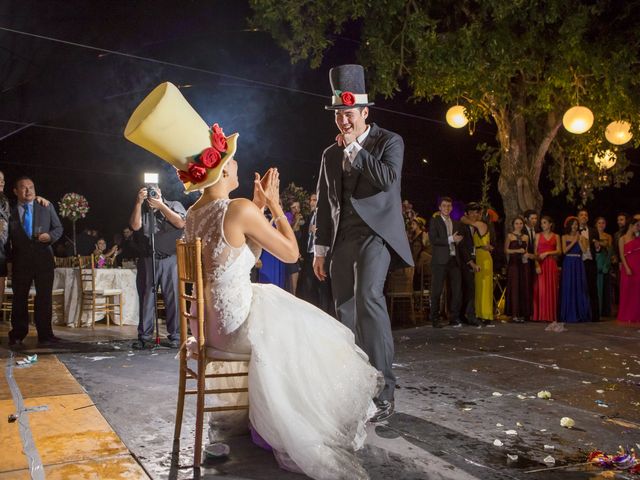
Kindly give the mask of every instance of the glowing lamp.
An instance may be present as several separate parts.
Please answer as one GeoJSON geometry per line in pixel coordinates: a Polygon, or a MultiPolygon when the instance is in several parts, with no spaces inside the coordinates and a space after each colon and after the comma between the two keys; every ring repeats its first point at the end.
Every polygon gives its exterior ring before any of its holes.
{"type": "Polygon", "coordinates": [[[625,121],[613,121],[606,127],[605,134],[606,139],[611,143],[615,145],[622,145],[630,141],[632,137],[630,130],[631,125],[625,121]]]}
{"type": "Polygon", "coordinates": [[[607,170],[613,167],[616,163],[617,159],[617,155],[611,150],[607,149],[606,151],[600,153],[596,153],[593,158],[595,163],[597,167],[603,170],[607,170]]]}
{"type": "Polygon", "coordinates": [[[449,125],[454,128],[461,128],[465,126],[469,121],[464,112],[464,106],[457,105],[452,107],[447,111],[446,116],[446,120],[449,125]]]}
{"type": "Polygon", "coordinates": [[[589,130],[593,124],[594,120],[594,115],[587,107],[581,106],[575,106],[566,111],[563,117],[563,126],[570,132],[576,134],[582,134],[589,130]]]}

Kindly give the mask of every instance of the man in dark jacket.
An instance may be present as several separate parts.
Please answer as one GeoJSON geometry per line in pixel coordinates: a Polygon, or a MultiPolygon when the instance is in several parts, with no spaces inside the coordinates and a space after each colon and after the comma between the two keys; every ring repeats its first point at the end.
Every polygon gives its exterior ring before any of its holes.
{"type": "Polygon", "coordinates": [[[52,291],[54,276],[54,262],[52,244],[62,236],[63,228],[52,204],[46,207],[35,201],[36,197],[34,182],[29,177],[21,177],[16,181],[14,191],[19,202],[12,208],[9,225],[8,258],[12,266],[12,282],[13,296],[11,322],[13,327],[9,334],[9,346],[20,345],[28,333],[29,326],[28,311],[28,300],[31,283],[35,283],[35,321],[38,334],[38,346],[48,346],[59,341],[54,335],[51,323],[52,315],[52,291]]]}

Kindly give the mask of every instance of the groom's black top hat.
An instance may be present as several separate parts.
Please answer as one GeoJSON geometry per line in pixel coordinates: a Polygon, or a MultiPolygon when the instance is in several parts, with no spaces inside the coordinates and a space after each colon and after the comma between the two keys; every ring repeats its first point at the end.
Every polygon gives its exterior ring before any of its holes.
{"type": "Polygon", "coordinates": [[[329,78],[333,94],[332,99],[332,105],[324,107],[329,110],[345,109],[375,105],[368,101],[368,96],[366,92],[363,66],[354,64],[336,66],[329,71],[329,78]]]}

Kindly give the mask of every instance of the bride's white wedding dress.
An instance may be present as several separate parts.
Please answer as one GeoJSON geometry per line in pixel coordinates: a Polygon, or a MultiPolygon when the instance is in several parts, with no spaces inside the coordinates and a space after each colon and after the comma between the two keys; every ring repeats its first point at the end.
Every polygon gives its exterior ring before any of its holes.
{"type": "Polygon", "coordinates": [[[253,427],[278,455],[289,457],[302,472],[315,479],[367,479],[368,475],[353,453],[364,444],[366,421],[376,412],[372,400],[381,384],[380,374],[368,363],[367,355],[355,345],[353,332],[320,310],[273,285],[251,284],[250,272],[256,261],[256,253],[246,244],[236,248],[228,244],[223,232],[224,219],[230,200],[220,199],[188,212],[185,230],[187,241],[202,238],[206,301],[206,344],[221,350],[238,353],[251,353],[249,368],[249,417],[253,427]]]}

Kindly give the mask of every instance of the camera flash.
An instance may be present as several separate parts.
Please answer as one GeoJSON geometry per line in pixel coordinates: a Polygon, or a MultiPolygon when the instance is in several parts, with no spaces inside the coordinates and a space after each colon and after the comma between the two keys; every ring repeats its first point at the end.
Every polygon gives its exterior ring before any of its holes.
{"type": "Polygon", "coordinates": [[[158,174],[156,173],[144,173],[144,184],[158,184],[158,174]]]}

